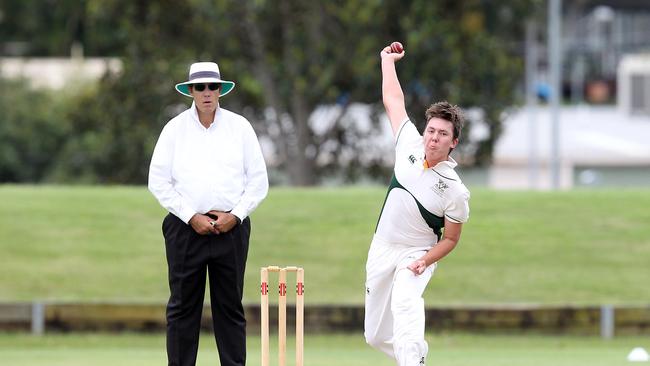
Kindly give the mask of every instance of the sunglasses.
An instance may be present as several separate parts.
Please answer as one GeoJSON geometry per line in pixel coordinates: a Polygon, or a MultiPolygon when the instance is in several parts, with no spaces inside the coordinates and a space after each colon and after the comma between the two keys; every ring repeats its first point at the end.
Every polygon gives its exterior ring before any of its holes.
{"type": "Polygon", "coordinates": [[[200,83],[202,84],[191,84],[194,90],[200,92],[204,91],[207,84],[208,89],[212,91],[215,91],[219,89],[219,84],[217,83],[212,83],[206,84],[200,83]]]}

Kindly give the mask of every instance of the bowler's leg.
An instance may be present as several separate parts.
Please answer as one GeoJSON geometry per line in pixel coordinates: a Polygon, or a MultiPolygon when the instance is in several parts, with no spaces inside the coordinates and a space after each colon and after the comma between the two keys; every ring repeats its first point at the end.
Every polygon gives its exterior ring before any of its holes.
{"type": "Polygon", "coordinates": [[[366,268],[366,282],[364,332],[366,342],[373,347],[385,353],[390,357],[394,358],[392,341],[393,335],[393,316],[390,310],[390,302],[395,266],[393,259],[395,256],[388,244],[376,239],[374,239],[369,250],[366,268]]]}
{"type": "Polygon", "coordinates": [[[429,348],[424,338],[425,323],[423,293],[432,275],[432,268],[428,268],[425,272],[418,276],[401,265],[395,277],[391,302],[391,308],[394,319],[394,348],[395,356],[400,366],[423,366],[429,348]]]}

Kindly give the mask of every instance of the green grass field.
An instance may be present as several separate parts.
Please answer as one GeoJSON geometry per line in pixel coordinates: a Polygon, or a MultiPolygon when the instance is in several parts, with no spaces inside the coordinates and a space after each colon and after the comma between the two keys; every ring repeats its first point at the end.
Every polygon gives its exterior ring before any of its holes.
{"type": "MultiPolygon", "coordinates": [[[[633,347],[650,345],[647,339],[631,338],[618,338],[608,341],[590,337],[494,336],[454,334],[427,336],[430,349],[426,364],[444,366],[617,366],[629,365],[626,356],[633,347]]],[[[23,366],[84,366],[88,365],[101,366],[105,365],[138,366],[161,365],[166,363],[165,340],[163,335],[138,335],[128,334],[119,336],[95,334],[83,335],[49,335],[42,338],[26,335],[0,334],[0,359],[2,365],[23,366]]],[[[308,336],[305,341],[305,364],[311,366],[358,366],[362,365],[385,366],[395,365],[389,358],[365,345],[362,335],[308,336]]],[[[213,339],[209,333],[202,334],[197,365],[216,365],[218,358],[213,339]]],[[[260,365],[259,338],[249,336],[248,353],[248,365],[260,365]]],[[[287,359],[288,365],[293,365],[293,350],[289,345],[287,359]]],[[[271,348],[271,365],[277,365],[275,348],[271,348]]]]}
{"type": "MultiPolygon", "coordinates": [[[[521,303],[562,304],[649,304],[650,298],[647,281],[650,276],[650,190],[581,190],[566,192],[506,192],[472,189],[470,222],[465,225],[460,244],[450,256],[442,261],[425,294],[426,305],[521,303]]],[[[25,186],[0,185],[0,252],[3,259],[0,268],[0,301],[30,300],[87,301],[123,301],[165,302],[168,294],[164,248],[160,227],[165,212],[144,187],[25,186]]],[[[245,302],[258,303],[258,268],[263,265],[303,265],[306,271],[306,303],[362,303],[366,254],[385,193],[384,187],[351,187],[347,188],[274,188],[253,216],[253,231],[246,278],[245,302]]]]}

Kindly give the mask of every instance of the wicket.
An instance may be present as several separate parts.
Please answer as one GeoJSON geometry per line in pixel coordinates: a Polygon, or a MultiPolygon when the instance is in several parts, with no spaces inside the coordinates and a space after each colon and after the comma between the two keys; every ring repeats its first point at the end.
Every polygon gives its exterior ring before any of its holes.
{"type": "Polygon", "coordinates": [[[269,311],[268,288],[268,272],[278,272],[279,293],[278,302],[278,356],[279,366],[286,366],[286,272],[296,272],[296,328],[295,326],[296,338],[296,366],[303,366],[304,309],[304,272],[303,268],[292,266],[282,268],[277,266],[261,267],[261,366],[269,366],[269,311]]]}

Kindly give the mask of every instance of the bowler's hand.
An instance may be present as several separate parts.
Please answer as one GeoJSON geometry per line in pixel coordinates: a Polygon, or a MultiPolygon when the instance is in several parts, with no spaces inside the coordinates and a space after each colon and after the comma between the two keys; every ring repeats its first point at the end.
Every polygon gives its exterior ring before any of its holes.
{"type": "Polygon", "coordinates": [[[419,259],[410,264],[407,268],[413,272],[416,276],[421,274],[426,270],[427,266],[424,260],[420,259],[419,259]]]}
{"type": "Polygon", "coordinates": [[[213,210],[208,212],[208,214],[218,217],[214,225],[218,233],[224,233],[230,231],[237,223],[237,219],[232,213],[225,212],[213,210]]]}
{"type": "Polygon", "coordinates": [[[404,49],[401,53],[392,53],[390,45],[388,45],[381,50],[380,54],[382,61],[390,61],[395,62],[399,60],[404,57],[405,53],[404,49]]]}
{"type": "Polygon", "coordinates": [[[205,215],[196,213],[190,220],[189,223],[196,232],[201,235],[217,234],[219,233],[217,229],[213,219],[205,215]]]}

